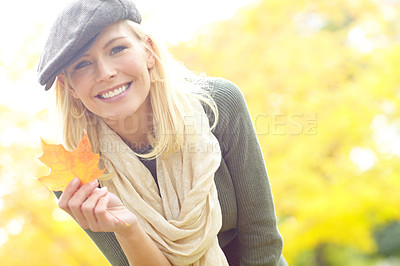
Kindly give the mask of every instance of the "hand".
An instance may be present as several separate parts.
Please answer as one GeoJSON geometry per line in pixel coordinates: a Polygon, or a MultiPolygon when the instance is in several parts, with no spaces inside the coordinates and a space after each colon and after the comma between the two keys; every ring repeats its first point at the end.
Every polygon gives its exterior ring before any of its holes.
{"type": "Polygon", "coordinates": [[[98,188],[98,184],[97,179],[91,182],[83,185],[77,177],[69,183],[59,200],[59,207],[68,213],[79,223],[82,228],[91,230],[95,232],[103,231],[106,232],[112,231],[122,234],[131,230],[133,225],[137,225],[137,217],[125,207],[117,196],[107,191],[107,188],[98,188]]]}

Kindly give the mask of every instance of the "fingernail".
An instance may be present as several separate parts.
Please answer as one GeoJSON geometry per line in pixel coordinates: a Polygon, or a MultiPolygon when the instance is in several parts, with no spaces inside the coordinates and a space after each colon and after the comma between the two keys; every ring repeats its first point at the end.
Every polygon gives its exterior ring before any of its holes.
{"type": "Polygon", "coordinates": [[[78,177],[76,177],[71,181],[72,185],[75,185],[79,183],[80,181],[78,177]]]}
{"type": "Polygon", "coordinates": [[[96,179],[92,181],[91,180],[90,185],[95,185],[96,184],[97,186],[97,179],[96,179]]]}
{"type": "Polygon", "coordinates": [[[107,187],[106,186],[99,188],[104,191],[108,190],[107,189],[107,187]]]}

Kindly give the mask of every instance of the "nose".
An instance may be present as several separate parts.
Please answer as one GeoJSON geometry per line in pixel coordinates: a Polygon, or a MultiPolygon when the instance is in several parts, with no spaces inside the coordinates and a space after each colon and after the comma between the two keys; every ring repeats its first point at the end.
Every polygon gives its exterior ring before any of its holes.
{"type": "Polygon", "coordinates": [[[104,60],[98,60],[96,65],[97,71],[96,76],[96,80],[97,82],[104,81],[109,81],[115,78],[117,74],[117,72],[113,66],[109,63],[104,60]]]}

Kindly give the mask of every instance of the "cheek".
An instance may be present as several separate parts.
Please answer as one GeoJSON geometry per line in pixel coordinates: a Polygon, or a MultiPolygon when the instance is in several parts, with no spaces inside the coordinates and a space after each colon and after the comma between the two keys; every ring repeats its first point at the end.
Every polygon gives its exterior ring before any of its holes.
{"type": "Polygon", "coordinates": [[[95,71],[92,67],[87,69],[85,71],[77,72],[76,72],[70,75],[70,80],[72,84],[75,88],[84,88],[94,82],[95,78],[95,71]]]}
{"type": "Polygon", "coordinates": [[[148,66],[147,57],[145,51],[139,51],[141,52],[133,53],[125,57],[124,59],[119,62],[122,70],[123,69],[128,72],[144,74],[145,69],[146,71],[148,70],[148,66]]]}
{"type": "Polygon", "coordinates": [[[82,88],[85,86],[79,86],[82,84],[78,84],[78,86],[75,86],[74,92],[73,96],[76,98],[78,98],[82,100],[83,101],[85,101],[85,94],[86,94],[84,90],[82,88]]]}
{"type": "Polygon", "coordinates": [[[86,97],[90,94],[90,90],[91,84],[90,79],[87,77],[75,77],[71,79],[73,88],[75,88],[75,93],[80,97],[78,98],[86,97]]]}

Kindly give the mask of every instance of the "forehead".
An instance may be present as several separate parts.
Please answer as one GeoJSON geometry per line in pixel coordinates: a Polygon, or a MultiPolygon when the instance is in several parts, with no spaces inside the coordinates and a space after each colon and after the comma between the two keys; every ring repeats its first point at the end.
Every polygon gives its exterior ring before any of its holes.
{"type": "Polygon", "coordinates": [[[101,32],[96,40],[92,46],[106,42],[115,38],[122,37],[134,37],[134,35],[132,31],[127,24],[121,21],[113,24],[107,27],[101,32]]]}

